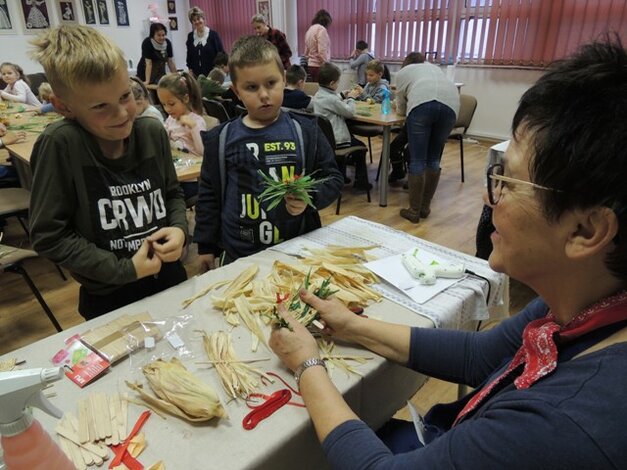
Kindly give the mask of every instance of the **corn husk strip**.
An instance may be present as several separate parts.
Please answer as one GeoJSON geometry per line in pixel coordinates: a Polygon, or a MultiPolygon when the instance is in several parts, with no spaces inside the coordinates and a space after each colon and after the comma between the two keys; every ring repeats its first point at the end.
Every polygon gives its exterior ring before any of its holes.
{"type": "Polygon", "coordinates": [[[214,289],[219,289],[219,288],[232,282],[232,280],[223,280],[212,283],[204,289],[204,290],[190,298],[186,299],[182,302],[182,308],[185,309],[190,305],[196,300],[204,296],[214,289]]]}
{"type": "Polygon", "coordinates": [[[231,335],[223,331],[218,331],[209,336],[203,331],[203,344],[206,352],[210,360],[213,364],[219,376],[223,387],[229,396],[235,399],[240,398],[245,399],[251,393],[259,387],[258,376],[263,376],[272,381],[272,379],[262,372],[252,366],[247,365],[244,361],[239,361],[236,356],[232,343],[231,335]]]}
{"type": "Polygon", "coordinates": [[[367,360],[366,358],[360,359],[354,359],[358,356],[345,356],[333,354],[335,347],[335,342],[327,340],[322,337],[317,340],[320,351],[322,352],[322,357],[326,359],[327,366],[331,369],[335,367],[345,371],[348,376],[351,373],[361,376],[364,376],[355,367],[348,363],[347,360],[352,360],[356,361],[360,364],[364,364],[367,360]]]}
{"type": "Polygon", "coordinates": [[[235,306],[241,318],[253,335],[252,342],[252,350],[253,352],[257,351],[259,342],[266,344],[266,341],[263,333],[260,327],[257,316],[252,313],[247,298],[243,295],[238,297],[234,300],[235,306]]]}
{"type": "Polygon", "coordinates": [[[257,265],[252,265],[240,273],[236,279],[232,281],[228,288],[224,292],[225,297],[238,296],[240,291],[245,290],[246,286],[250,284],[253,279],[256,275],[259,269],[257,265]]]}
{"type": "Polygon", "coordinates": [[[166,468],[164,462],[161,460],[146,468],[148,469],[145,470],[166,470],[166,468]]]}
{"type": "Polygon", "coordinates": [[[153,406],[192,422],[198,422],[207,421],[215,417],[226,417],[226,413],[220,402],[219,398],[213,389],[187,370],[178,359],[174,358],[168,363],[159,359],[143,367],[143,372],[156,396],[151,398],[141,387],[127,382],[128,386],[139,393],[141,398],[153,406]]]}

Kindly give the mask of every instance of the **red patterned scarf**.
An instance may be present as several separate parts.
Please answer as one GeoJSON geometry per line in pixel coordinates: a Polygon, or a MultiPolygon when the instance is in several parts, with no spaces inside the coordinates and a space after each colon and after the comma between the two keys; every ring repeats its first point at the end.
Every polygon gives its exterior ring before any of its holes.
{"type": "Polygon", "coordinates": [[[474,396],[467,403],[458,415],[453,425],[454,426],[469,413],[478,408],[495,387],[513,371],[524,364],[523,372],[514,380],[514,384],[517,389],[527,389],[539,380],[553,372],[557,367],[558,353],[555,337],[561,342],[566,342],[602,327],[627,319],[627,290],[622,290],[616,294],[597,302],[580,313],[563,327],[556,323],[551,311],[543,318],[532,321],[525,327],[522,336],[522,345],[505,371],[501,375],[485,386],[474,396]]]}

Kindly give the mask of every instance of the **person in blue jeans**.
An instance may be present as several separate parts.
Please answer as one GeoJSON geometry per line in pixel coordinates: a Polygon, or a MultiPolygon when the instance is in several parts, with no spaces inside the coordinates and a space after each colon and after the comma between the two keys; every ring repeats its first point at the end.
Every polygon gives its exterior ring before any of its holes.
{"type": "Polygon", "coordinates": [[[406,128],[410,154],[408,183],[409,191],[409,208],[400,210],[400,215],[413,223],[418,223],[421,217],[425,218],[429,215],[431,201],[438,185],[440,174],[440,162],[445,143],[455,123],[460,105],[459,94],[453,82],[447,78],[438,66],[425,62],[422,54],[413,51],[406,58],[401,69],[396,76],[396,112],[400,115],[407,115],[406,128]]]}

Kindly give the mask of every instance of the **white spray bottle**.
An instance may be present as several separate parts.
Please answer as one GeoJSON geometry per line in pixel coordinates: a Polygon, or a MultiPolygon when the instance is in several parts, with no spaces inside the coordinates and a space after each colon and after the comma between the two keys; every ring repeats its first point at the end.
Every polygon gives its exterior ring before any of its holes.
{"type": "Polygon", "coordinates": [[[75,470],[75,466],[46,432],[38,421],[33,418],[30,407],[34,406],[59,419],[63,414],[44,397],[42,390],[48,383],[58,380],[63,376],[62,368],[54,367],[13,371],[0,373],[0,426],[1,442],[4,453],[4,458],[7,470],[37,470],[41,469],[68,470],[75,470]]]}

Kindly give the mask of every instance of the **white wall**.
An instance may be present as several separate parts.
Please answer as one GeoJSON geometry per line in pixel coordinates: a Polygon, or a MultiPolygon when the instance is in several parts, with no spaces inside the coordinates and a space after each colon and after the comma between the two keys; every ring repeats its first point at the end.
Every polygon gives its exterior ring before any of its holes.
{"type": "MultiPolygon", "coordinates": [[[[113,40],[123,51],[127,59],[131,60],[135,69],[141,56],[141,43],[148,34],[148,20],[151,15],[147,5],[154,2],[158,7],[158,15],[163,18],[168,18],[166,0],[127,0],[127,4],[130,22],[130,26],[117,26],[113,0],[107,0],[109,11],[110,25],[96,25],[95,28],[113,40]]],[[[22,66],[26,73],[31,73],[43,71],[40,65],[28,57],[29,46],[28,41],[36,36],[24,33],[23,23],[21,25],[19,0],[7,0],[16,26],[17,34],[11,35],[0,35],[0,61],[14,62],[22,66]]],[[[189,0],[176,0],[176,14],[171,16],[177,16],[179,27],[178,31],[168,31],[168,37],[173,43],[174,60],[178,68],[185,68],[185,40],[191,28],[187,16],[189,0]]],[[[59,20],[55,2],[47,0],[52,25],[59,25],[59,20]]],[[[75,0],[76,12],[80,23],[84,25],[84,16],[81,0],[75,0]]]]}

